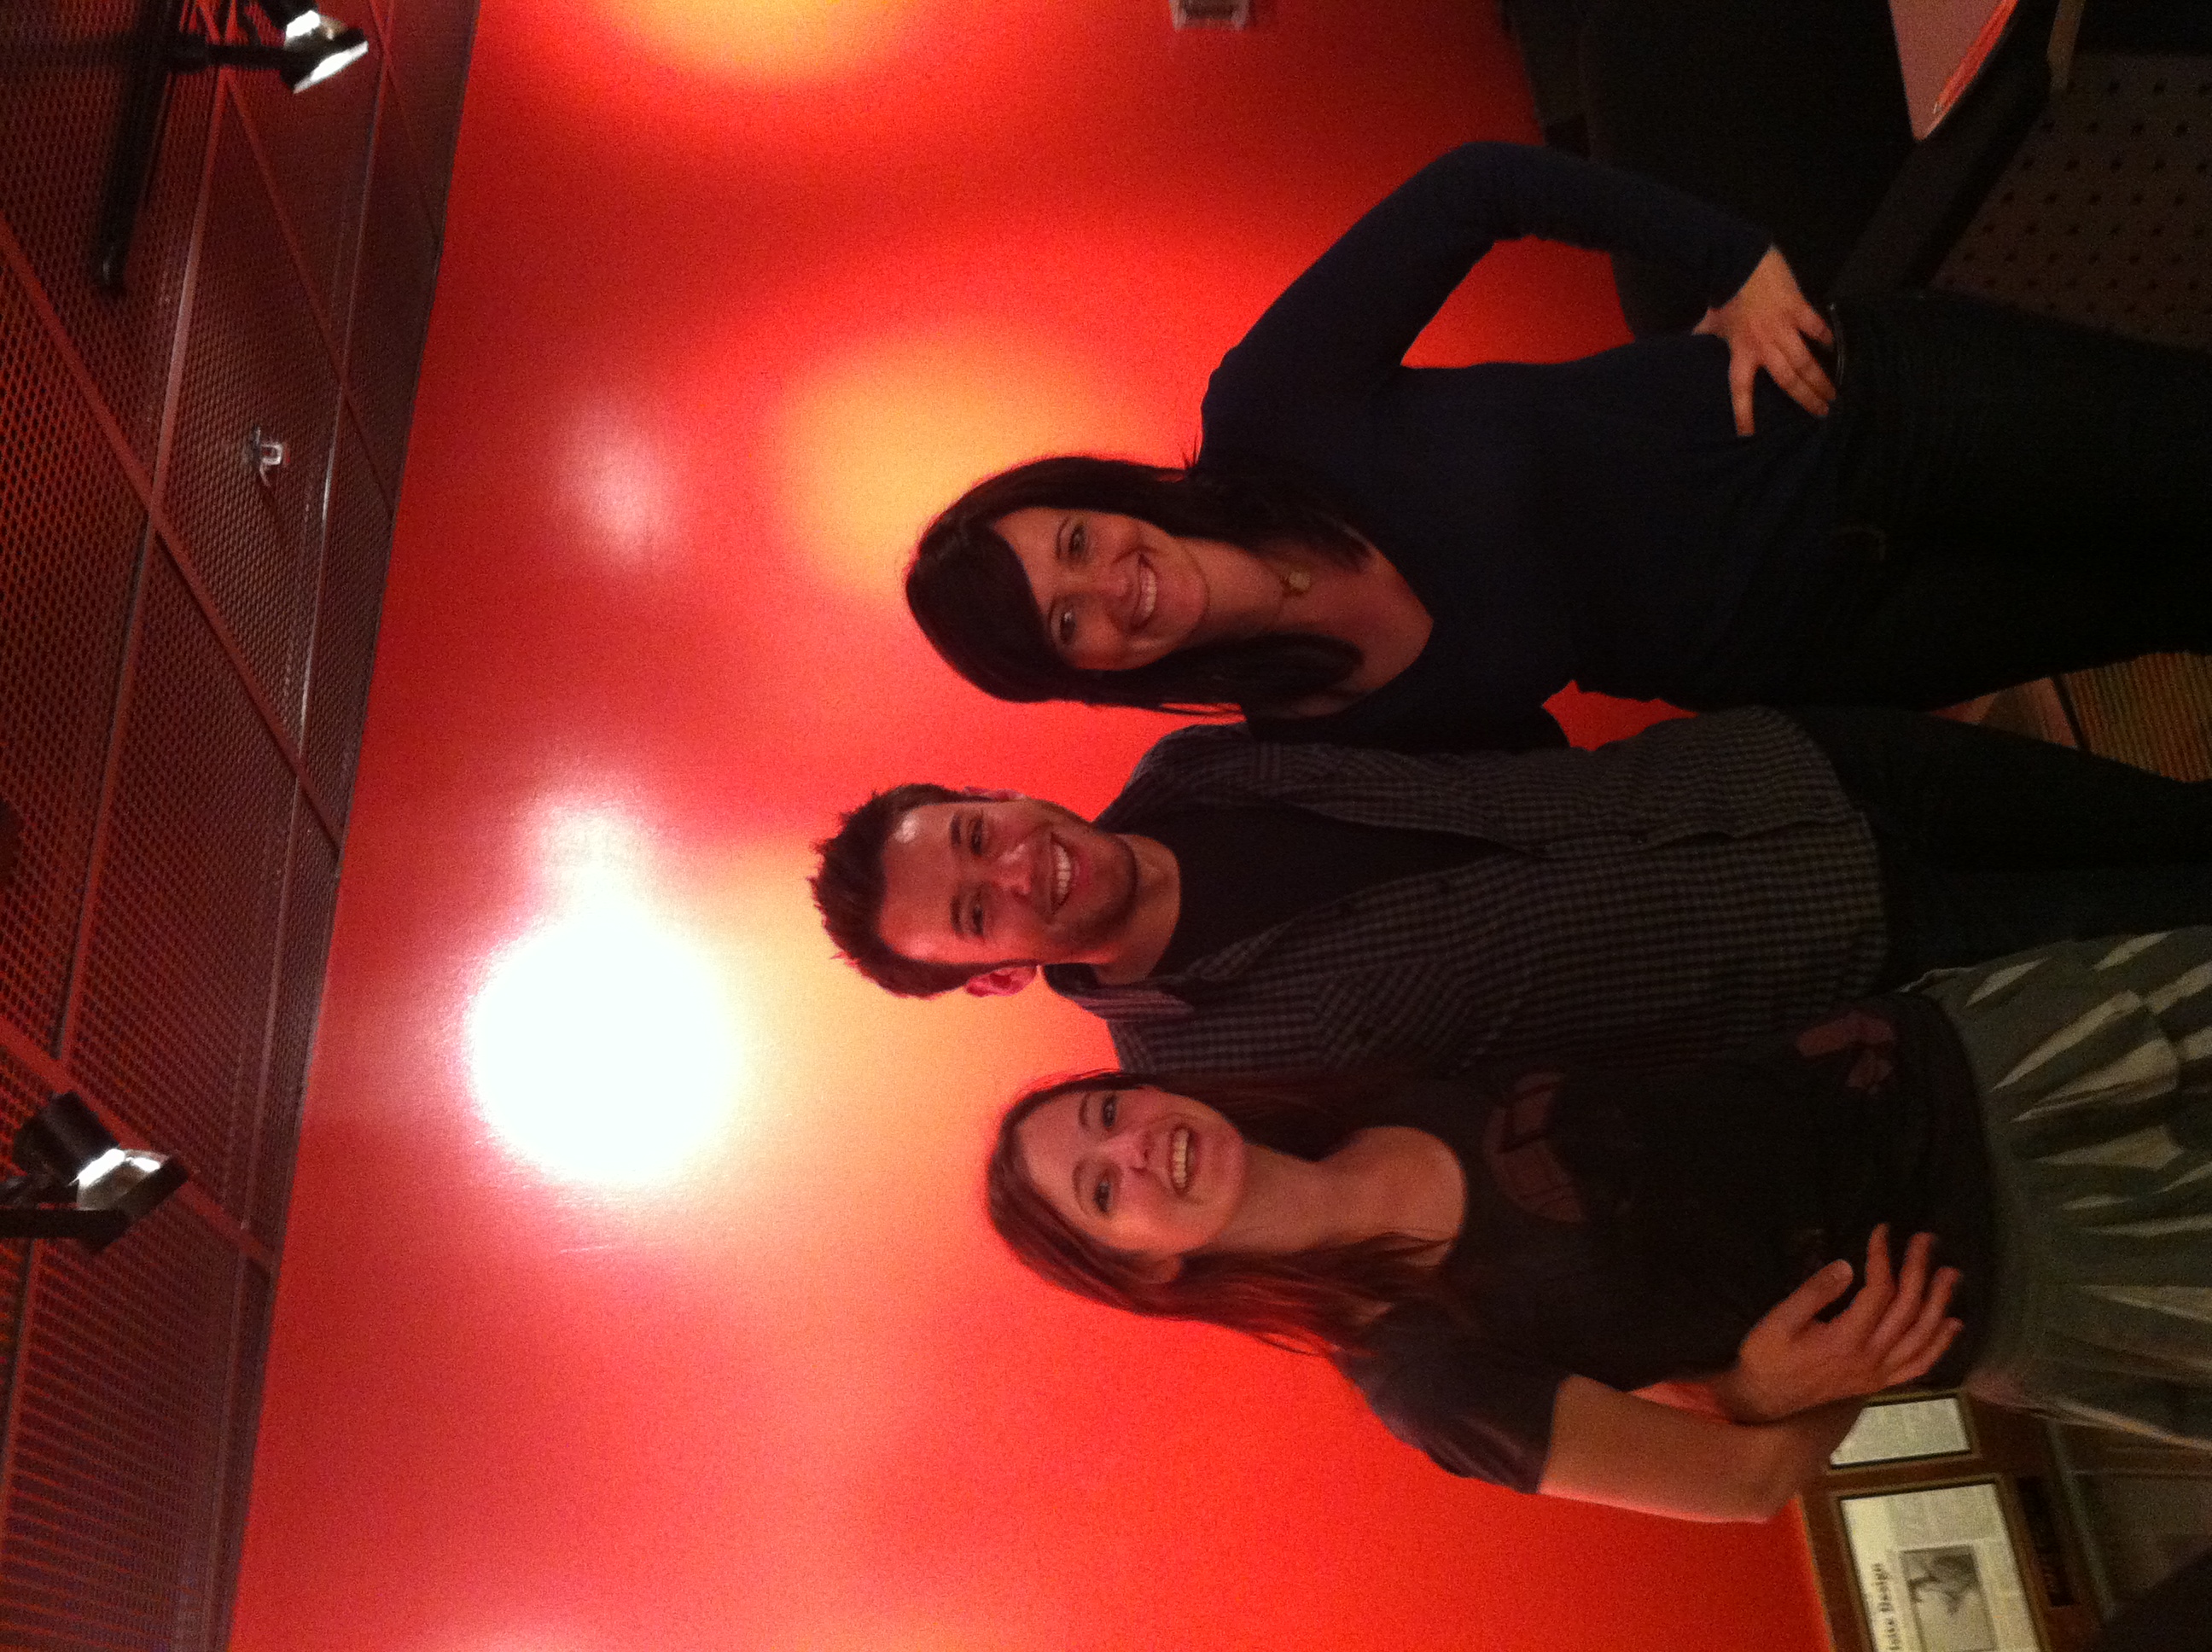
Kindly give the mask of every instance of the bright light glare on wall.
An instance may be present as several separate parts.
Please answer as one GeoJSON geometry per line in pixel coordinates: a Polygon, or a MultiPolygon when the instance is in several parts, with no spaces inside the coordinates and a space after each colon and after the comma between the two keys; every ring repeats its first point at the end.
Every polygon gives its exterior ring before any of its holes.
{"type": "Polygon", "coordinates": [[[666,539],[672,489],[666,457],[647,423],[605,406],[586,409],[572,427],[568,462],[561,469],[574,501],[592,530],[589,541],[619,563],[635,566],[646,562],[666,539]]]}
{"type": "Polygon", "coordinates": [[[616,27],[637,37],[663,59],[696,71],[750,80],[817,81],[856,72],[895,50],[915,0],[601,0],[601,14],[616,27]]]}
{"type": "Polygon", "coordinates": [[[468,1013],[468,1049],[479,1112],[498,1137],[518,1154],[560,1180],[632,1187],[675,1179],[717,1141],[740,1076],[738,1042],[722,975],[709,949],[656,908],[635,876],[638,857],[633,836],[605,816],[569,815],[554,821],[547,840],[568,896],[560,912],[495,957],[468,1013]]]}
{"type": "Polygon", "coordinates": [[[859,594],[896,604],[898,577],[919,529],[967,486],[1005,465],[1059,450],[1133,452],[1148,432],[1132,413],[1110,362],[1015,327],[954,325],[908,335],[880,337],[816,364],[793,385],[778,417],[787,489],[785,508],[828,574],[859,594]]]}

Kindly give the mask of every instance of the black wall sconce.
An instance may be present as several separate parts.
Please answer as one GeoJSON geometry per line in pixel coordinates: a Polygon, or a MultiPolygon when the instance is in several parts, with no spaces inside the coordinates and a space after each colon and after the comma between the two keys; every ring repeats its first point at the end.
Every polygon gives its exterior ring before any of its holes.
{"type": "Polygon", "coordinates": [[[254,0],[254,5],[282,36],[278,44],[253,39],[238,42],[210,39],[188,25],[190,0],[144,0],[140,16],[133,81],[124,106],[95,243],[94,274],[100,287],[121,293],[137,219],[156,163],[172,75],[223,67],[276,72],[295,94],[322,83],[365,56],[370,45],[365,32],[325,14],[301,0],[254,0]]]}
{"type": "Polygon", "coordinates": [[[369,44],[365,33],[295,0],[257,0],[258,9],[282,30],[282,44],[219,42],[187,31],[179,31],[172,44],[168,66],[174,71],[191,72],[214,67],[275,70],[295,94],[325,82],[367,54],[369,44]]]}
{"type": "Polygon", "coordinates": [[[123,1234],[131,1224],[151,1212],[188,1179],[184,1165],[171,1155],[122,1147],[89,1106],[73,1091],[56,1096],[23,1124],[14,1138],[10,1157],[20,1174],[0,1181],[0,1237],[73,1238],[95,1253],[123,1234]]]}

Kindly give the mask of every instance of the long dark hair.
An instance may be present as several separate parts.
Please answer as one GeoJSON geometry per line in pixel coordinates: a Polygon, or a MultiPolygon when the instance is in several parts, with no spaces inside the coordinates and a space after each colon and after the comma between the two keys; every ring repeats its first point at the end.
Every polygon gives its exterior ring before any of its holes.
{"type": "Polygon", "coordinates": [[[1166,1282],[1150,1278],[1134,1259],[1102,1247],[1074,1228],[1035,1187],[1022,1160],[1018,1128],[1040,1106],[1073,1090],[1156,1087],[1204,1102],[1227,1118],[1249,1142],[1310,1159],[1323,1158],[1354,1132],[1363,1106],[1405,1081],[1395,1075],[1151,1075],[1103,1070],[1043,1082],[1018,1096],[1003,1116],[986,1171],[986,1210],[994,1228],[1018,1260],[1048,1282],[1092,1301],[1139,1315],[1212,1322],[1294,1351],[1352,1355],[1363,1351],[1366,1328],[1380,1310],[1415,1299],[1451,1305],[1436,1269],[1416,1259],[1430,1243],[1401,1234],[1284,1254],[1195,1253],[1184,1256],[1176,1278],[1166,1282]]]}
{"type": "Polygon", "coordinates": [[[904,586],[909,610],[935,651],[960,675],[989,695],[1013,701],[1063,700],[1182,713],[1276,713],[1347,677],[1361,661],[1357,647],[1332,637],[1283,634],[1183,649],[1133,670],[1091,672],[1070,665],[1053,647],[1018,557],[993,525],[1011,513],[1032,507],[1099,511],[1134,517],[1174,535],[1227,542],[1256,556],[1292,544],[1346,567],[1358,566],[1370,554],[1364,544],[1304,487],[1283,478],[1212,466],[1164,468],[1088,455],[1039,459],[976,484],[939,516],[921,535],[904,586]]]}

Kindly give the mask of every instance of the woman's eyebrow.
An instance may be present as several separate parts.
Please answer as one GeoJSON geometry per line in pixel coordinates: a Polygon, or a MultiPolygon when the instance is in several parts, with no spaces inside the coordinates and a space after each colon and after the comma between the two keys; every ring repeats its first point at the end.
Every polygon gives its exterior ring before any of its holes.
{"type": "Polygon", "coordinates": [[[1089,1129],[1088,1116],[1089,1103],[1091,1097],[1089,1092],[1085,1092],[1079,1096],[1078,1109],[1078,1121],[1079,1127],[1087,1133],[1089,1129]]]}

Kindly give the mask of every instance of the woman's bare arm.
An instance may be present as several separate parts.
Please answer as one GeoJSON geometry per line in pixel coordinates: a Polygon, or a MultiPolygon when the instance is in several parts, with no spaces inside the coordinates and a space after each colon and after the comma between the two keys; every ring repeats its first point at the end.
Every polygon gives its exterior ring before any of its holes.
{"type": "Polygon", "coordinates": [[[1695,1414],[1618,1392],[1587,1378],[1569,1376],[1555,1400],[1550,1452],[1538,1490],[1546,1494],[1699,1521],[1755,1521],[1771,1517],[1821,1468],[1858,1413],[1858,1400],[1839,1401],[1773,1423],[1743,1424],[1695,1414]]]}

